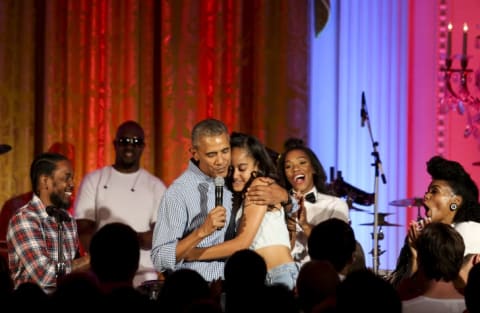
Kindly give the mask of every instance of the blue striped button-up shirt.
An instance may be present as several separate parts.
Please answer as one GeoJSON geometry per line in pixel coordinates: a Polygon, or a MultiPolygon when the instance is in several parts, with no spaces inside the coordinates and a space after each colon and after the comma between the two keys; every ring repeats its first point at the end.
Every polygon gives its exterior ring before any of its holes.
{"type": "MultiPolygon", "coordinates": [[[[214,178],[205,175],[191,160],[187,170],[171,184],[165,193],[160,204],[157,220],[154,231],[151,255],[153,263],[156,269],[162,272],[168,270],[176,270],[182,268],[188,268],[193,269],[200,273],[208,282],[223,277],[224,260],[206,261],[195,261],[189,262],[181,260],[176,264],[176,249],[178,241],[182,239],[202,225],[209,212],[215,207],[215,189],[214,178]]],[[[198,246],[203,247],[215,245],[232,238],[234,234],[234,228],[226,226],[203,239],[198,246]]],[[[232,193],[224,186],[223,195],[223,205],[227,211],[227,221],[231,221],[232,193]]]]}

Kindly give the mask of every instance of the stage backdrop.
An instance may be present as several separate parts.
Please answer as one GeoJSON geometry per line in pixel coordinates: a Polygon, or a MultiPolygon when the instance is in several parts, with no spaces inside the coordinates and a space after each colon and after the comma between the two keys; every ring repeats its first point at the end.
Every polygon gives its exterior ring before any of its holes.
{"type": "Polygon", "coordinates": [[[127,119],[137,120],[146,130],[146,144],[142,164],[168,184],[183,171],[189,158],[190,131],[194,124],[204,118],[213,117],[223,120],[231,130],[243,131],[256,135],[271,148],[279,151],[285,138],[293,135],[308,138],[308,130],[310,29],[310,1],[286,0],[279,1],[197,0],[159,1],[145,0],[105,1],[76,0],[68,1],[0,0],[0,143],[13,145],[12,151],[0,156],[0,202],[30,189],[29,167],[34,155],[49,148],[53,143],[60,142],[74,152],[76,186],[86,173],[113,161],[114,155],[112,141],[116,127],[127,119]]]}
{"type": "MultiPolygon", "coordinates": [[[[477,0],[404,1],[400,0],[370,1],[343,0],[332,1],[331,14],[324,30],[312,39],[311,70],[310,143],[326,167],[332,166],[341,172],[347,182],[370,193],[375,191],[374,147],[373,142],[379,143],[375,148],[379,154],[386,183],[379,176],[378,187],[378,212],[387,214],[385,221],[401,226],[386,226],[381,228],[385,239],[379,241],[380,269],[392,270],[395,266],[397,257],[404,240],[408,223],[417,217],[418,207],[389,205],[392,201],[422,198],[430,181],[426,168],[426,162],[434,155],[438,154],[461,163],[477,183],[480,183],[480,167],[472,164],[480,161],[479,136],[464,137],[464,132],[469,116],[466,112],[462,115],[457,110],[440,115],[439,100],[445,93],[444,73],[440,70],[445,64],[447,41],[447,26],[449,22],[453,23],[451,50],[455,68],[459,68],[464,37],[466,39],[469,68],[473,70],[468,79],[470,91],[476,96],[480,96],[480,13],[477,0]],[[360,115],[363,91],[369,118],[362,128],[360,115]],[[463,36],[463,23],[468,25],[468,38],[463,36]]],[[[372,265],[373,242],[372,238],[373,226],[361,224],[374,222],[374,205],[364,206],[354,204],[367,212],[351,211],[352,226],[367,255],[367,265],[372,265]]],[[[458,90],[459,78],[452,80],[453,89],[458,90]]],[[[424,217],[424,210],[420,206],[420,214],[424,217]]],[[[478,121],[472,124],[478,128],[478,121]]]]}

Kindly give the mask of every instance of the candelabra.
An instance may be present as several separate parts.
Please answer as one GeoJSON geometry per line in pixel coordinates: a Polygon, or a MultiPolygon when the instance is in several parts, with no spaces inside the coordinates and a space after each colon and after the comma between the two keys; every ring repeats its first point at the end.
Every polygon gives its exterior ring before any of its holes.
{"type": "Polygon", "coordinates": [[[441,114],[445,114],[451,111],[455,111],[459,114],[465,116],[466,120],[466,125],[464,131],[464,138],[472,136],[480,143],[480,98],[470,92],[468,84],[474,79],[476,87],[480,90],[480,69],[475,78],[472,78],[473,70],[468,68],[467,43],[467,38],[468,26],[464,23],[463,30],[463,38],[462,55],[458,58],[451,57],[451,48],[452,24],[448,23],[447,46],[447,54],[445,60],[445,66],[440,69],[443,74],[445,85],[445,91],[439,102],[439,110],[441,114]],[[460,59],[460,68],[452,67],[454,59],[460,59]],[[454,88],[455,83],[458,87],[454,88]]]}

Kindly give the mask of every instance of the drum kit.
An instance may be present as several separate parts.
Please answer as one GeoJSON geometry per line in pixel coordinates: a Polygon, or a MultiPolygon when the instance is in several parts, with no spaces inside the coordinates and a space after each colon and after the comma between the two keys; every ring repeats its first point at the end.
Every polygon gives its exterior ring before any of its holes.
{"type": "MultiPolygon", "coordinates": [[[[361,212],[366,212],[366,210],[355,207],[352,203],[368,206],[374,204],[375,198],[374,193],[368,193],[344,181],[339,171],[338,177],[329,184],[328,188],[330,192],[336,196],[345,198],[349,207],[349,209],[361,212]]],[[[417,209],[417,219],[421,219],[421,209],[423,206],[423,198],[417,197],[409,198],[392,201],[388,204],[392,206],[409,208],[416,207],[417,209]]],[[[385,217],[393,213],[383,213],[379,212],[378,226],[393,226],[397,227],[403,225],[390,223],[384,219],[385,217]]],[[[373,221],[372,223],[366,223],[360,225],[369,226],[373,225],[373,221]]]]}
{"type": "Polygon", "coordinates": [[[415,198],[410,198],[399,200],[395,200],[390,202],[389,204],[393,206],[410,208],[415,207],[417,208],[417,220],[421,220],[422,219],[421,212],[421,208],[423,207],[423,203],[424,199],[419,197],[413,197],[415,198]]]}
{"type": "MultiPolygon", "coordinates": [[[[340,175],[339,177],[330,183],[329,190],[336,196],[345,198],[350,209],[361,212],[366,212],[366,210],[357,208],[353,205],[354,203],[367,206],[371,205],[375,202],[373,193],[368,193],[344,181],[340,175]]],[[[417,220],[422,219],[421,213],[421,209],[423,206],[423,198],[417,197],[401,199],[389,202],[390,206],[410,208],[417,207],[417,220]]],[[[386,220],[386,217],[394,213],[390,213],[378,212],[377,215],[378,216],[377,221],[378,228],[377,233],[377,240],[383,240],[384,238],[382,227],[398,227],[403,226],[400,224],[392,223],[386,220]]],[[[380,245],[377,244],[377,255],[379,256],[386,252],[381,250],[380,245]]],[[[372,222],[359,224],[362,226],[374,226],[375,222],[372,222]]],[[[374,254],[374,248],[369,254],[374,254]]],[[[376,213],[367,213],[373,215],[376,213]]],[[[372,232],[372,237],[375,235],[372,232]]]]}
{"type": "MultiPolygon", "coordinates": [[[[368,193],[344,181],[343,178],[340,176],[329,184],[329,190],[336,196],[345,198],[350,209],[355,211],[366,212],[366,210],[353,206],[354,203],[361,205],[369,206],[374,203],[374,193],[368,193]]],[[[417,197],[409,198],[391,201],[389,205],[397,207],[404,207],[408,208],[417,207],[417,219],[421,219],[421,209],[423,206],[423,198],[417,197]]],[[[378,226],[380,227],[384,226],[389,227],[393,226],[396,227],[403,225],[391,223],[385,220],[385,217],[393,213],[384,213],[378,212],[378,226]]],[[[372,223],[359,224],[365,226],[369,226],[374,225],[373,221],[372,223]]]]}
{"type": "Polygon", "coordinates": [[[349,209],[361,212],[365,212],[365,210],[353,206],[353,202],[354,203],[367,206],[374,204],[374,193],[368,193],[344,181],[341,175],[340,170],[337,174],[337,178],[331,182],[328,186],[329,191],[335,196],[345,198],[348,205],[349,209]]]}

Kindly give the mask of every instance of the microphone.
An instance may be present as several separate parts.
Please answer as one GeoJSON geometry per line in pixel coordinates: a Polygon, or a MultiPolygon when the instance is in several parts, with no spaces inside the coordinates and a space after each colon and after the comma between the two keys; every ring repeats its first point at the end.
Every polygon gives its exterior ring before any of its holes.
{"type": "Polygon", "coordinates": [[[55,214],[56,208],[53,206],[51,205],[46,207],[46,211],[49,216],[54,216],[55,214]]]}
{"type": "Polygon", "coordinates": [[[363,127],[365,126],[365,122],[367,119],[366,102],[365,98],[365,94],[366,93],[362,92],[362,96],[361,111],[361,127],[363,127]]]}
{"type": "Polygon", "coordinates": [[[66,211],[60,208],[56,208],[55,206],[51,205],[46,207],[46,211],[49,216],[53,216],[59,224],[60,223],[65,221],[68,222],[71,220],[69,216],[66,211]]]}
{"type": "Polygon", "coordinates": [[[224,178],[222,177],[216,177],[215,180],[215,206],[223,206],[223,194],[224,178]]]}

